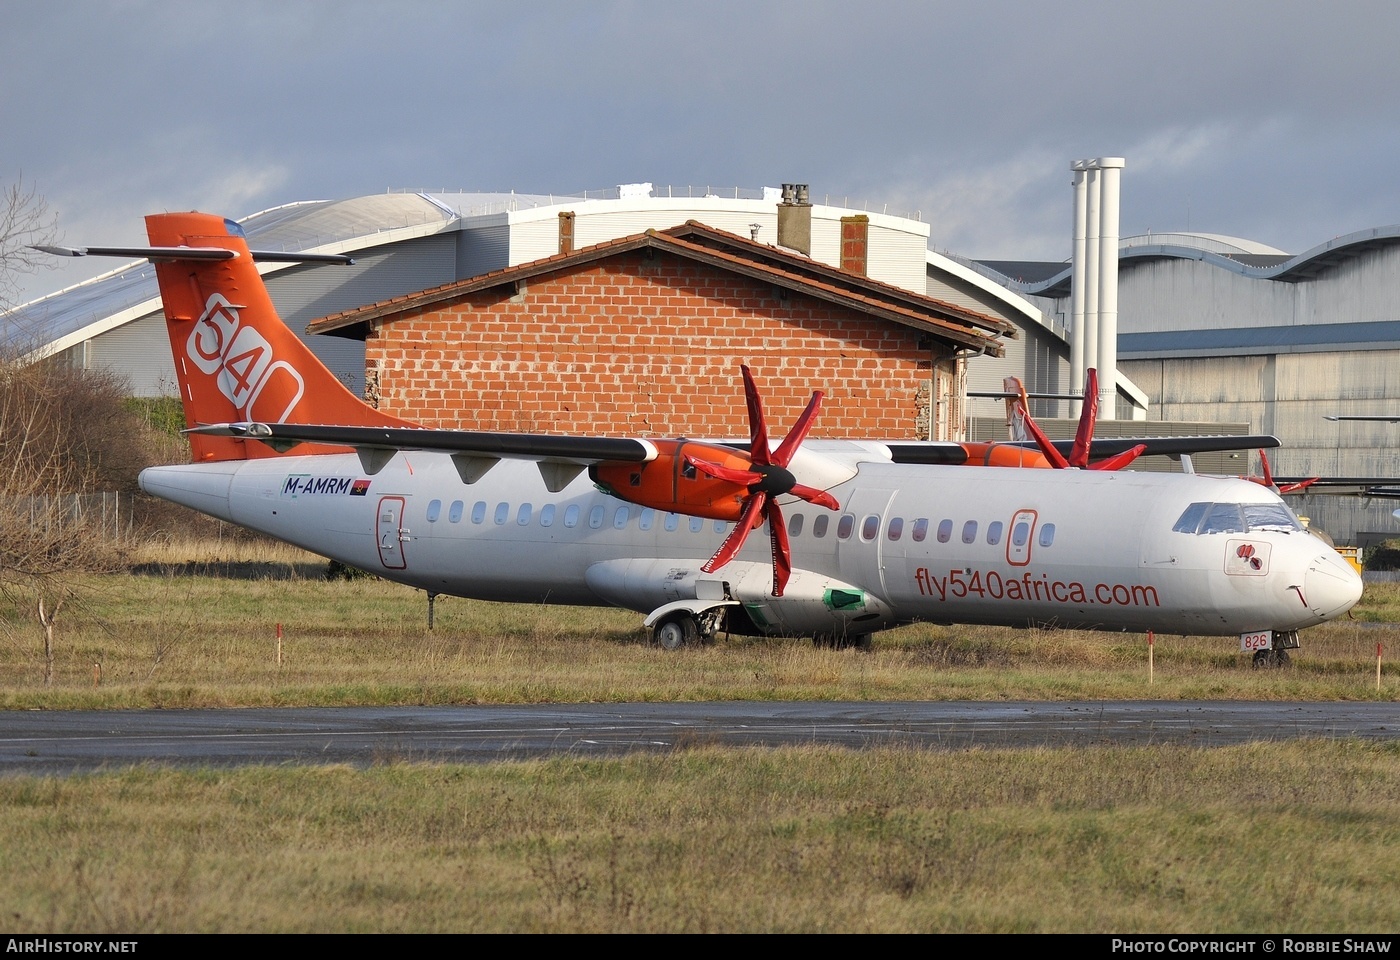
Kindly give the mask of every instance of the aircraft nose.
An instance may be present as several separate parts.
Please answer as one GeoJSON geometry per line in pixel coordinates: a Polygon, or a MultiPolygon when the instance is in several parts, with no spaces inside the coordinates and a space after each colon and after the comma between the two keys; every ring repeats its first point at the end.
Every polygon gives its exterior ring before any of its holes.
{"type": "Polygon", "coordinates": [[[1331,620],[1350,610],[1361,598],[1363,586],[1361,577],[1349,563],[1339,555],[1330,551],[1316,557],[1309,565],[1304,577],[1304,594],[1306,603],[1313,613],[1324,620],[1331,620]]]}

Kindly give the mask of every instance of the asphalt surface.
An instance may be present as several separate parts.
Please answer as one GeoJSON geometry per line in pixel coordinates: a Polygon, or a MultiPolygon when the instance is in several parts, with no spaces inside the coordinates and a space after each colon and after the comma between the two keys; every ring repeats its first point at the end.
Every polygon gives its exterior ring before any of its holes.
{"type": "Polygon", "coordinates": [[[434,707],[0,712],[0,774],[73,774],[145,764],[190,767],[222,767],[255,764],[347,764],[361,766],[393,761],[489,762],[566,755],[596,757],[706,745],[763,746],[822,744],[857,749],[893,745],[945,750],[1171,744],[1211,747],[1249,742],[1312,738],[1388,741],[1400,738],[1400,703],[1107,701],[1103,702],[733,702],[434,707]]]}

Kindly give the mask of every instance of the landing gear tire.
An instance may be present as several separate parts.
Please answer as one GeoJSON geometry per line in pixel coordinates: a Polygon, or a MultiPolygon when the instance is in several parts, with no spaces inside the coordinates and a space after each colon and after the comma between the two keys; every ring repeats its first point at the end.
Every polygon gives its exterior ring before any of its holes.
{"type": "Polygon", "coordinates": [[[1291,659],[1286,649],[1255,650],[1252,663],[1253,669],[1287,669],[1291,667],[1291,659]]]}
{"type": "Polygon", "coordinates": [[[654,629],[653,637],[656,644],[666,651],[674,651],[697,642],[699,637],[699,629],[695,620],[688,615],[682,614],[669,617],[658,624],[654,629]]]}

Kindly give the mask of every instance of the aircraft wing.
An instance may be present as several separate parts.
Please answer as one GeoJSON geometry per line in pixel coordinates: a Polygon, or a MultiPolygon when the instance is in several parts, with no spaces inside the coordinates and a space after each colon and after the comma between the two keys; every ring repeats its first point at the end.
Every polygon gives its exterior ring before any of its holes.
{"type": "Polygon", "coordinates": [[[283,453],[302,443],[353,447],[367,474],[376,475],[398,451],[430,451],[450,454],[464,482],[473,483],[501,459],[535,460],[548,487],[553,493],[562,489],[588,465],[601,462],[646,462],[656,458],[658,452],[654,444],[644,439],[477,432],[420,428],[399,428],[247,422],[203,425],[185,430],[189,433],[258,440],[283,453]]]}
{"type": "Polygon", "coordinates": [[[1347,496],[1380,499],[1400,499],[1400,478],[1367,478],[1345,477],[1301,478],[1276,477],[1275,481],[1281,486],[1292,483],[1309,481],[1306,489],[1298,492],[1309,494],[1347,496]]]}
{"type": "MultiPolygon", "coordinates": [[[[1095,438],[1092,442],[1090,456],[1095,459],[1114,456],[1141,444],[1146,447],[1143,455],[1181,456],[1207,452],[1275,448],[1282,444],[1273,435],[1204,435],[1190,436],[1095,438]]],[[[894,462],[928,464],[961,463],[962,447],[958,443],[935,442],[888,443],[894,462]]],[[[1072,450],[1074,440],[1053,440],[1053,445],[1066,455],[1072,450]]],[[[1006,446],[1016,446],[1031,450],[1038,449],[1033,441],[1005,441],[1006,446]]]]}

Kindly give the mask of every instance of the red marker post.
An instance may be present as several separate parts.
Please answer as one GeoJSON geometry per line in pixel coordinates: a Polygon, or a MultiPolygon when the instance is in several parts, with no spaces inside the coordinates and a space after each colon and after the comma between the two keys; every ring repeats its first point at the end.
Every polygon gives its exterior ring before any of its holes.
{"type": "Polygon", "coordinates": [[[1150,629],[1147,634],[1149,651],[1149,684],[1152,684],[1154,680],[1154,633],[1150,629]]]}

